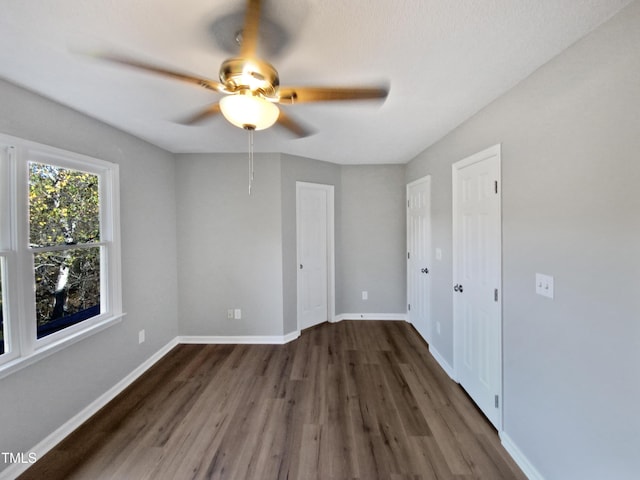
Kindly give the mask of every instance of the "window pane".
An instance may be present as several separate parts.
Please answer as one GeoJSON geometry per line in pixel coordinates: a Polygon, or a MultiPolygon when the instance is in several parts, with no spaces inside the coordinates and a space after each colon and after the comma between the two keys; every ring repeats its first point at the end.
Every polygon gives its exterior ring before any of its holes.
{"type": "Polygon", "coordinates": [[[3,308],[4,303],[2,287],[3,270],[3,263],[0,257],[0,355],[5,353],[4,327],[3,308]]]}
{"type": "Polygon", "coordinates": [[[34,254],[36,301],[37,331],[37,337],[41,338],[92,317],[100,314],[100,253],[101,247],[87,247],[59,251],[39,252],[34,254]]]}
{"type": "Polygon", "coordinates": [[[29,162],[29,203],[30,225],[30,243],[32,247],[38,247],[69,244],[88,243],[100,241],[99,203],[99,188],[97,175],[35,162],[29,162]]]}

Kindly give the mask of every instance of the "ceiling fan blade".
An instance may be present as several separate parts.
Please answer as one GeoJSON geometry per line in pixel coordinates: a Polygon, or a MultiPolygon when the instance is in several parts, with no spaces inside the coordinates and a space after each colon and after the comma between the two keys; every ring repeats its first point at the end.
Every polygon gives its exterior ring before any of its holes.
{"type": "Polygon", "coordinates": [[[220,92],[226,92],[225,86],[218,82],[204,78],[197,77],[167,69],[135,60],[110,54],[98,54],[97,58],[119,64],[135,68],[141,70],[161,75],[197,85],[208,89],[220,92]]]}
{"type": "Polygon", "coordinates": [[[180,120],[179,123],[186,125],[193,125],[220,113],[220,107],[219,103],[214,103],[205,108],[204,110],[200,111],[193,115],[184,119],[180,120]]]}
{"type": "Polygon", "coordinates": [[[315,132],[295,120],[287,114],[281,109],[278,118],[277,123],[285,128],[300,138],[309,136],[314,134],[315,132]]]}
{"type": "Polygon", "coordinates": [[[244,26],[243,25],[240,56],[246,58],[251,58],[255,56],[258,38],[258,33],[260,17],[261,0],[248,0],[244,26]]]}
{"type": "Polygon", "coordinates": [[[279,102],[285,104],[290,104],[325,101],[344,101],[355,100],[378,99],[384,99],[388,94],[388,87],[363,88],[351,87],[288,87],[284,86],[279,88],[279,102]]]}

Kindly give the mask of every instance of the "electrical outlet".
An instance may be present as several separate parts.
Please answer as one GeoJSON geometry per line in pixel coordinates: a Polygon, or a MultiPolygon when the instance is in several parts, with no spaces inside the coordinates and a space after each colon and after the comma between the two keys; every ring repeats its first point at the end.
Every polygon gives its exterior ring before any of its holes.
{"type": "Polygon", "coordinates": [[[145,331],[144,329],[139,331],[138,340],[139,340],[139,344],[141,344],[145,342],[145,331]]]}
{"type": "Polygon", "coordinates": [[[235,309],[234,312],[234,319],[238,320],[242,318],[242,314],[241,309],[235,309]]]}
{"type": "Polygon", "coordinates": [[[366,291],[362,291],[362,300],[367,300],[368,298],[368,292],[366,291]]]}
{"type": "Polygon", "coordinates": [[[232,309],[228,309],[227,312],[227,319],[233,319],[234,317],[234,310],[232,309]]]}

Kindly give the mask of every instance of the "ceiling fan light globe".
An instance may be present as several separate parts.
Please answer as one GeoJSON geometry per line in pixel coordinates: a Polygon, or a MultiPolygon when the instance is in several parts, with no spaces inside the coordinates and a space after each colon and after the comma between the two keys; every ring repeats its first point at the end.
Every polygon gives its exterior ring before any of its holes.
{"type": "Polygon", "coordinates": [[[257,95],[249,93],[247,94],[234,94],[223,97],[220,102],[220,109],[225,118],[232,124],[240,128],[247,129],[262,130],[270,127],[278,120],[279,114],[279,109],[275,104],[257,95]]]}

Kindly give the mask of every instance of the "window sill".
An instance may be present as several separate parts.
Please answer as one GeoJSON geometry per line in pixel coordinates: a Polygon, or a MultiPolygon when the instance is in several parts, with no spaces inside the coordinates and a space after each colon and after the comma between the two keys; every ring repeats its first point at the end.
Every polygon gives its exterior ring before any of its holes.
{"type": "Polygon", "coordinates": [[[8,376],[26,367],[34,364],[45,358],[70,346],[78,342],[110,327],[111,326],[121,322],[126,313],[120,313],[107,318],[84,329],[69,335],[57,341],[42,347],[28,355],[16,358],[0,365],[0,379],[8,376]]]}

